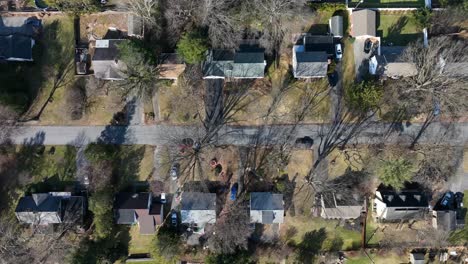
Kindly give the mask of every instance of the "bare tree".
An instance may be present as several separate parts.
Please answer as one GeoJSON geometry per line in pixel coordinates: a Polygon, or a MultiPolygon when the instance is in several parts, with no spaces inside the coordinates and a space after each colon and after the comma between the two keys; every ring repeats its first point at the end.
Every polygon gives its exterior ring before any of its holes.
{"type": "Polygon", "coordinates": [[[402,56],[403,60],[414,64],[417,70],[416,75],[405,78],[395,83],[395,88],[398,94],[396,105],[400,108],[406,109],[410,116],[425,114],[425,121],[419,132],[415,137],[410,147],[413,148],[423,133],[439,114],[439,113],[453,118],[457,117],[468,109],[468,102],[464,99],[464,95],[468,92],[468,76],[456,72],[464,70],[459,67],[467,67],[462,62],[468,61],[468,55],[462,51],[466,49],[466,42],[453,40],[448,37],[439,37],[430,39],[428,47],[424,47],[423,42],[417,42],[412,44],[407,48],[402,56]]]}
{"type": "Polygon", "coordinates": [[[145,25],[152,29],[157,29],[158,24],[157,23],[157,17],[158,13],[157,10],[159,5],[159,1],[157,0],[128,0],[127,3],[127,8],[129,11],[134,13],[142,19],[145,25]]]}
{"type": "Polygon", "coordinates": [[[232,204],[226,204],[223,211],[220,214],[216,222],[213,233],[208,239],[208,245],[212,251],[218,254],[231,254],[238,250],[247,249],[248,239],[251,232],[249,226],[250,221],[247,208],[241,204],[243,202],[241,198],[232,204]]]}
{"type": "Polygon", "coordinates": [[[303,8],[305,1],[301,0],[256,0],[251,2],[250,9],[256,11],[248,14],[258,16],[263,26],[263,34],[261,38],[263,46],[270,52],[273,54],[276,60],[277,66],[279,66],[279,57],[284,39],[289,29],[287,22],[299,18],[305,9],[303,8]]]}

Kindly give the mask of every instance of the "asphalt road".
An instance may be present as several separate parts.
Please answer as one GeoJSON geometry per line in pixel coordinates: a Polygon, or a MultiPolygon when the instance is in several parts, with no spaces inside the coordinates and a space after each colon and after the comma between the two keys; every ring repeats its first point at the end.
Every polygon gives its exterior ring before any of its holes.
{"type": "MultiPolygon", "coordinates": [[[[74,145],[81,145],[97,141],[99,137],[102,142],[113,144],[132,144],[167,145],[173,141],[176,135],[188,136],[200,133],[200,128],[193,126],[141,125],[132,125],[128,126],[21,126],[11,139],[17,144],[36,144],[59,145],[69,144],[74,145]]],[[[227,126],[219,132],[219,139],[221,143],[242,146],[251,145],[254,139],[259,136],[271,142],[284,137],[285,133],[290,133],[292,125],[281,125],[267,128],[269,129],[253,126],[227,126]]],[[[385,137],[391,124],[375,122],[370,125],[356,138],[350,143],[363,144],[411,142],[419,130],[420,124],[403,125],[399,132],[393,132],[390,137],[385,137]]],[[[456,146],[463,146],[468,140],[468,123],[457,123],[448,125],[438,122],[430,125],[418,142],[423,143],[441,143],[456,146]]],[[[320,132],[329,124],[310,124],[308,125],[298,125],[294,138],[308,136],[318,143],[320,132]]]]}

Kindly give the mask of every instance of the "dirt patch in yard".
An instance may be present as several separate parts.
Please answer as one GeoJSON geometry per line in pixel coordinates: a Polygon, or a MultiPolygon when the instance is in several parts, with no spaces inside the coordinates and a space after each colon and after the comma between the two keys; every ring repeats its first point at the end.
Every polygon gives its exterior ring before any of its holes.
{"type": "Polygon", "coordinates": [[[108,38],[111,36],[106,36],[109,32],[109,28],[116,29],[122,31],[126,36],[128,29],[128,13],[112,12],[103,12],[105,13],[92,14],[80,16],[80,42],[87,42],[92,39],[101,39],[108,38]]]}

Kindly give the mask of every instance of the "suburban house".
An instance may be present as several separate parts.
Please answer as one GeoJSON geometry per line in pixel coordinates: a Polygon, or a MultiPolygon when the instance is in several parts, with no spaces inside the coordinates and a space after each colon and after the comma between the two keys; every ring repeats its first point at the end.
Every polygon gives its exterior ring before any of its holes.
{"type": "Polygon", "coordinates": [[[268,192],[254,192],[250,194],[250,223],[271,224],[280,224],[284,222],[284,209],[283,194],[276,194],[268,192]]]}
{"type": "Polygon", "coordinates": [[[82,223],[85,212],[85,198],[82,196],[75,196],[68,192],[50,192],[48,193],[35,193],[30,196],[25,196],[20,199],[15,210],[15,214],[17,218],[21,223],[43,225],[69,223],[74,224],[78,224],[82,223]]]}
{"type": "Polygon", "coordinates": [[[175,53],[163,53],[159,56],[158,60],[158,64],[159,78],[162,79],[177,80],[177,79],[184,71],[186,66],[181,57],[180,57],[175,53]]]}
{"type": "Polygon", "coordinates": [[[13,17],[0,17],[0,60],[13,61],[33,61],[32,50],[35,44],[34,37],[39,33],[41,26],[41,20],[39,20],[35,17],[26,17],[17,16],[13,17]]]}
{"type": "Polygon", "coordinates": [[[344,28],[343,22],[343,18],[344,17],[336,15],[338,16],[334,16],[329,19],[329,23],[330,33],[334,36],[332,37],[342,38],[344,34],[344,31],[343,26],[344,28]]]}
{"type": "Polygon", "coordinates": [[[186,224],[193,228],[195,233],[204,233],[205,226],[208,224],[212,224],[216,223],[216,193],[187,192],[183,192],[181,198],[181,223],[186,224]]]}
{"type": "Polygon", "coordinates": [[[399,191],[394,190],[391,186],[380,185],[375,194],[374,203],[374,208],[373,208],[375,220],[385,220],[389,221],[411,219],[421,219],[428,211],[429,205],[428,200],[424,193],[415,187],[415,185],[408,183],[403,190],[399,191]]]}
{"type": "Polygon", "coordinates": [[[372,10],[368,9],[361,9],[363,10],[353,11],[351,15],[351,35],[356,38],[361,37],[365,37],[376,36],[376,12],[372,10]]]}
{"type": "Polygon", "coordinates": [[[458,77],[464,77],[468,76],[468,62],[451,62],[444,65],[444,67],[443,72],[449,76],[458,77]]]}
{"type": "Polygon", "coordinates": [[[240,79],[252,79],[263,78],[266,64],[266,61],[264,57],[264,49],[258,48],[242,48],[238,50],[210,50],[207,55],[206,60],[203,64],[203,79],[223,79],[227,78],[240,79]]]}
{"type": "Polygon", "coordinates": [[[403,77],[408,77],[417,74],[416,66],[412,63],[403,60],[401,56],[406,48],[403,46],[384,46],[380,48],[380,55],[373,56],[369,61],[369,72],[370,74],[382,76],[384,78],[388,78],[397,79],[403,77]]]}
{"type": "Polygon", "coordinates": [[[123,72],[126,68],[126,64],[119,59],[119,51],[117,46],[121,43],[129,40],[119,39],[104,39],[102,40],[96,40],[96,42],[93,56],[92,57],[92,68],[96,77],[97,78],[105,80],[122,80],[126,78],[125,74],[123,72]]]}
{"type": "Polygon", "coordinates": [[[116,195],[114,203],[115,219],[117,224],[124,224],[131,225],[136,224],[139,226],[140,234],[147,235],[155,234],[156,226],[161,225],[163,221],[163,205],[159,202],[153,201],[151,193],[143,192],[145,193],[120,193],[116,195]]]}
{"type": "Polygon", "coordinates": [[[423,253],[419,253],[411,252],[410,255],[410,263],[413,264],[425,264],[425,254],[423,253]]]}
{"type": "Polygon", "coordinates": [[[320,203],[321,207],[320,216],[325,219],[354,219],[358,218],[365,209],[364,203],[364,199],[357,194],[350,194],[348,195],[340,193],[331,192],[320,194],[320,203]]]}
{"type": "Polygon", "coordinates": [[[293,55],[292,62],[293,74],[295,78],[319,78],[326,77],[329,61],[329,57],[333,56],[334,53],[333,36],[310,35],[304,34],[293,47],[293,55]]]}

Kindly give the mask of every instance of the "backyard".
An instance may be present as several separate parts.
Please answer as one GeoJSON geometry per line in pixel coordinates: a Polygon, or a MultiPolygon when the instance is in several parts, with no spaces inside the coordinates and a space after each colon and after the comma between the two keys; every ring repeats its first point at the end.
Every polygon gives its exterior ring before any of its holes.
{"type": "Polygon", "coordinates": [[[422,30],[419,30],[413,20],[411,13],[407,12],[390,12],[380,11],[377,16],[377,36],[381,37],[382,43],[380,44],[384,45],[406,46],[411,42],[413,42],[423,37],[422,30]]]}

